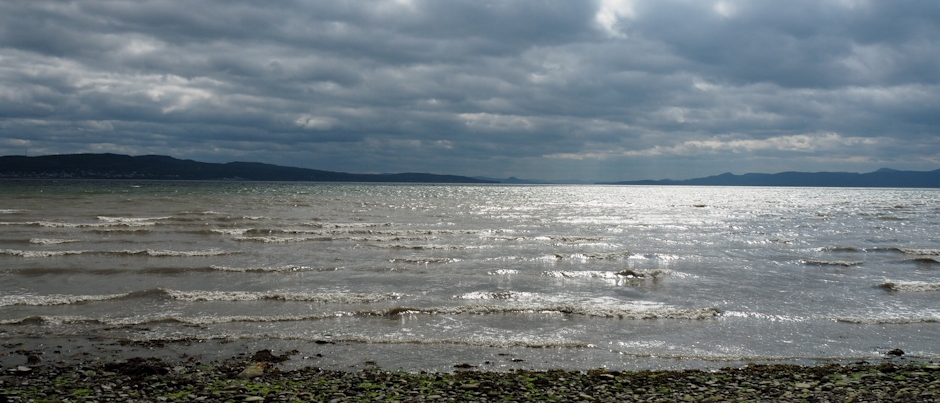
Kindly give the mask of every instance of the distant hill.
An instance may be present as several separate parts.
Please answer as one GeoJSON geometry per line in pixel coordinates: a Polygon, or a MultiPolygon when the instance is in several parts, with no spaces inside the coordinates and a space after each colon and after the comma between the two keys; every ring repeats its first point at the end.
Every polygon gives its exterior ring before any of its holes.
{"type": "Polygon", "coordinates": [[[736,175],[729,173],[709,177],[685,180],[651,180],[615,182],[606,184],[635,185],[681,185],[704,186],[780,186],[803,187],[879,187],[940,188],[940,170],[928,171],[902,171],[884,168],[877,171],[868,173],[826,172],[811,173],[799,172],[786,172],[774,174],[767,174],[751,173],[740,175],[736,175]]]}
{"type": "Polygon", "coordinates": [[[482,180],[462,176],[419,173],[377,174],[357,174],[317,170],[251,162],[207,163],[156,155],[132,156],[113,154],[70,154],[29,157],[23,156],[0,156],[0,178],[148,179],[169,180],[238,180],[261,181],[314,181],[337,182],[399,182],[422,183],[489,183],[482,180]]]}

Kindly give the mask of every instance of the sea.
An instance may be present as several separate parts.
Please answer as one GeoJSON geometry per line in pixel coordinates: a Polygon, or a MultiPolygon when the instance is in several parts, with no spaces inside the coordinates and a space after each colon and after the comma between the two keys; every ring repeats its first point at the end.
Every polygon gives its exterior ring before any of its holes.
{"type": "Polygon", "coordinates": [[[709,368],[752,363],[817,364],[898,359],[940,360],[940,189],[914,189],[556,185],[481,185],[90,180],[11,180],[0,182],[0,340],[9,352],[21,346],[43,346],[43,355],[79,356],[82,344],[129,354],[167,351],[180,357],[217,358],[239,351],[270,350],[291,355],[290,365],[356,370],[370,367],[414,371],[607,368],[611,370],[709,368]]]}

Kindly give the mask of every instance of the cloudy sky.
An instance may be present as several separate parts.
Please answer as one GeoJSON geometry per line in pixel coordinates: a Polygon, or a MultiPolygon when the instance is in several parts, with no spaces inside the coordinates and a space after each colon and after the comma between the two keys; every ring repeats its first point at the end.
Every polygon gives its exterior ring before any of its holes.
{"type": "Polygon", "coordinates": [[[136,155],[159,154],[211,162],[254,161],[346,172],[420,172],[559,180],[574,178],[596,181],[701,177],[725,172],[836,171],[868,172],[884,167],[927,171],[940,168],[940,2],[920,0],[610,0],[589,1],[463,0],[249,1],[90,0],[86,1],[0,1],[0,155],[108,152],[136,155]]]}

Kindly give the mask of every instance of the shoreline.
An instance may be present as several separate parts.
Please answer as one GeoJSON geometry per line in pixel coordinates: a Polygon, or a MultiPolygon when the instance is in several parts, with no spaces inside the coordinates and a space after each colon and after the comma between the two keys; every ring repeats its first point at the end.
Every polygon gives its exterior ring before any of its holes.
{"type": "Polygon", "coordinates": [[[85,355],[82,361],[45,360],[25,349],[14,353],[23,363],[0,367],[0,402],[88,402],[118,401],[159,402],[274,402],[319,401],[335,403],[365,401],[430,402],[463,401],[508,401],[663,402],[686,401],[850,401],[854,402],[917,401],[936,401],[940,396],[940,364],[889,356],[879,363],[825,364],[806,366],[790,364],[754,364],[710,370],[693,369],[608,371],[604,369],[582,370],[525,370],[494,371],[456,364],[453,372],[415,372],[389,370],[377,367],[349,370],[323,369],[312,366],[295,369],[285,369],[297,351],[242,353],[224,360],[205,362],[193,356],[164,359],[157,355],[117,358],[85,355]]]}

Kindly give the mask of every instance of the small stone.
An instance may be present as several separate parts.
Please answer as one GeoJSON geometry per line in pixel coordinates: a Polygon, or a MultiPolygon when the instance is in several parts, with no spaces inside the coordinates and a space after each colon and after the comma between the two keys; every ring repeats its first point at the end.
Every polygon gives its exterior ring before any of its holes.
{"type": "Polygon", "coordinates": [[[265,397],[255,396],[249,396],[244,399],[244,402],[257,402],[266,400],[263,398],[265,397]]]}
{"type": "Polygon", "coordinates": [[[15,370],[19,373],[27,373],[31,371],[32,370],[30,367],[26,366],[18,366],[15,370]]]}
{"type": "Polygon", "coordinates": [[[801,389],[807,389],[813,386],[812,384],[808,383],[796,383],[795,382],[794,387],[801,389]]]}
{"type": "Polygon", "coordinates": [[[591,401],[596,400],[593,396],[588,395],[582,392],[583,393],[579,393],[579,396],[584,399],[589,400],[591,401]]]}
{"type": "Polygon", "coordinates": [[[479,385],[477,384],[464,384],[460,385],[460,388],[465,389],[475,389],[479,388],[479,385]]]}

